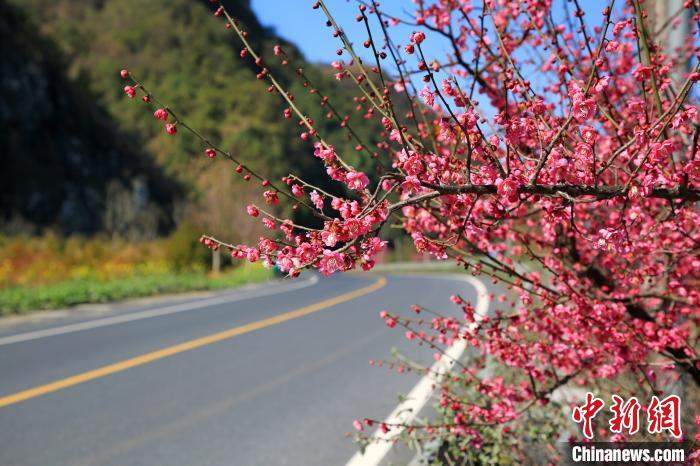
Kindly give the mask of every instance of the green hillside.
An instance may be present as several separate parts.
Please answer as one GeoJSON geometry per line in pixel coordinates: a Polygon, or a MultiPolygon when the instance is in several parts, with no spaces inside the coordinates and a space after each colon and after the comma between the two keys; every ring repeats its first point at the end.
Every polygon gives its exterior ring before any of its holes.
{"type": "MultiPolygon", "coordinates": [[[[296,121],[281,119],[283,105],[278,96],[266,92],[266,84],[256,80],[253,64],[239,58],[240,44],[219,19],[212,16],[209,1],[187,0],[11,0],[32,16],[43,34],[53,40],[68,62],[68,76],[106,109],[120,131],[131,136],[170,178],[186,186],[186,199],[175,212],[176,219],[186,218],[208,230],[234,240],[254,234],[240,210],[253,189],[231,176],[232,166],[222,161],[211,162],[202,156],[202,148],[194,138],[184,132],[169,138],[142,103],[125,98],[117,70],[128,68],[164,101],[179,111],[186,121],[254,167],[271,177],[284,176],[294,167],[294,172],[328,187],[308,142],[299,140],[296,121]]],[[[308,94],[295,74],[294,69],[301,65],[319,88],[333,94],[333,102],[341,111],[350,113],[353,126],[361,135],[371,134],[370,124],[354,111],[351,90],[338,86],[328,69],[304,62],[298,51],[259,24],[246,0],[226,1],[231,12],[241,19],[255,44],[280,80],[288,84],[300,104],[317,121],[323,120],[316,96],[308,94]],[[279,42],[293,58],[290,66],[282,68],[271,50],[279,42]]],[[[354,144],[347,140],[347,133],[329,121],[322,127],[324,136],[346,154],[354,154],[354,144]]]]}

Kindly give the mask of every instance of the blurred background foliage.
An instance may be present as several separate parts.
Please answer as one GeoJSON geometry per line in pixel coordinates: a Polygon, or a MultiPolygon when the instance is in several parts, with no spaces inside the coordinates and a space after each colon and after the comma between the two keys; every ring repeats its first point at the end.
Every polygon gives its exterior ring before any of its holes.
{"type": "MultiPolygon", "coordinates": [[[[197,213],[196,224],[209,232],[236,241],[250,238],[250,228],[241,233],[234,225],[244,221],[240,207],[230,201],[238,197],[251,198],[251,190],[231,174],[233,167],[228,162],[204,160],[202,143],[183,130],[175,137],[165,137],[163,127],[141,103],[125,98],[118,70],[127,68],[165,102],[174,108],[191,125],[257,170],[271,178],[278,178],[292,172],[332,192],[339,188],[328,181],[320,164],[312,155],[311,143],[301,141],[296,120],[285,121],[281,115],[285,106],[279,96],[267,92],[267,83],[255,79],[256,70],[251,61],[239,59],[240,44],[220,19],[213,17],[210,2],[204,0],[9,0],[29,16],[42,35],[52,42],[64,59],[66,78],[108,112],[116,130],[143,149],[168,178],[185,187],[184,192],[173,212],[174,224],[197,213]],[[228,226],[221,222],[222,210],[228,219],[228,226]],[[211,189],[217,192],[216,200],[206,193],[211,189]]],[[[252,42],[276,77],[295,95],[298,105],[317,121],[323,121],[325,112],[318,104],[318,96],[309,94],[294,71],[299,65],[323,93],[331,94],[332,101],[342,114],[350,114],[353,127],[365,141],[371,142],[376,127],[354,111],[353,97],[356,91],[336,81],[326,66],[307,63],[294,46],[277,37],[257,21],[246,0],[226,1],[229,10],[243,22],[252,42]],[[271,50],[280,43],[291,58],[289,66],[283,68],[271,50]]],[[[345,157],[359,161],[353,143],[336,123],[322,124],[322,133],[345,157]]],[[[364,157],[359,167],[372,172],[372,163],[364,157]]]]}
{"type": "Polygon", "coordinates": [[[158,293],[218,289],[271,279],[272,273],[258,264],[240,264],[236,267],[225,268],[219,273],[208,273],[211,261],[210,251],[192,240],[200,230],[184,221],[172,234],[165,238],[146,240],[128,240],[100,235],[89,237],[79,235],[63,236],[51,233],[33,237],[0,236],[0,315],[36,309],[59,308],[82,303],[111,301],[128,297],[146,296],[158,293]]]}
{"type": "MultiPolygon", "coordinates": [[[[279,96],[267,92],[267,84],[256,79],[254,63],[239,58],[241,45],[220,19],[212,16],[212,5],[206,0],[0,0],[0,152],[3,164],[0,227],[0,286],[7,288],[54,284],[63,279],[100,279],[205,270],[209,252],[195,243],[202,232],[213,234],[231,242],[256,241],[263,230],[245,215],[245,204],[258,199],[260,187],[240,180],[230,162],[204,158],[202,145],[184,130],[170,138],[145,103],[126,98],[118,71],[126,67],[193,127],[272,180],[292,172],[334,194],[342,187],[328,179],[313,153],[312,143],[301,141],[297,121],[282,119],[283,103],[279,96]]],[[[289,44],[261,25],[246,0],[227,0],[227,7],[242,23],[273,73],[295,96],[299,106],[320,124],[322,136],[336,146],[337,151],[371,175],[375,165],[369,157],[359,157],[345,130],[325,118],[317,96],[309,94],[294,71],[300,66],[342,114],[350,114],[350,123],[363,140],[371,146],[379,129],[356,108],[354,86],[336,81],[328,65],[307,63],[293,44],[289,44]],[[272,51],[275,44],[281,44],[290,58],[290,66],[282,67],[272,51]]],[[[294,213],[295,221],[310,222],[302,211],[294,213]]]]}

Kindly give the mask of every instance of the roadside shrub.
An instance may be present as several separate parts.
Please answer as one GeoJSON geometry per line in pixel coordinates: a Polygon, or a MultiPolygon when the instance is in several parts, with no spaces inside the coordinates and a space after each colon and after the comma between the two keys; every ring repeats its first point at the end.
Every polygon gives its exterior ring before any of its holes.
{"type": "Polygon", "coordinates": [[[163,248],[165,258],[172,269],[179,271],[192,269],[203,270],[211,263],[211,253],[201,246],[198,241],[199,236],[201,235],[202,229],[184,220],[179,226],[164,242],[163,248]]]}

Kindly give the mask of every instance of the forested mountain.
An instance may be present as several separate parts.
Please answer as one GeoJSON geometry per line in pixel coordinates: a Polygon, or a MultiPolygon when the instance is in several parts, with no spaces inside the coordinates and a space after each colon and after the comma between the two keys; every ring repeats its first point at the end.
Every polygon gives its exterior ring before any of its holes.
{"type": "MultiPolygon", "coordinates": [[[[163,127],[141,103],[124,97],[118,71],[127,67],[165,102],[179,111],[186,121],[254,167],[272,177],[283,176],[292,170],[329,188],[313,156],[311,144],[300,140],[295,120],[284,121],[281,117],[284,106],[278,96],[267,92],[265,83],[256,80],[253,64],[239,57],[240,44],[219,18],[213,17],[210,2],[203,0],[9,0],[30,16],[43,36],[51,40],[67,63],[67,80],[79,89],[81,99],[105,108],[117,134],[127,135],[125,143],[140,147],[133,154],[135,158],[154,163],[172,182],[184,186],[184,193],[177,209],[166,203],[161,206],[173,213],[177,221],[186,218],[208,230],[234,240],[253,233],[243,228],[241,206],[254,188],[232,177],[232,165],[217,160],[212,162],[202,156],[202,145],[183,130],[175,137],[164,136],[163,127]]],[[[369,142],[370,124],[354,111],[353,93],[334,80],[328,68],[307,63],[294,46],[281,40],[257,21],[247,0],[228,0],[227,6],[244,24],[256,49],[260,50],[277,77],[288,86],[301,106],[317,121],[324,120],[316,95],[309,95],[294,71],[300,65],[324,93],[332,93],[335,106],[350,115],[354,128],[369,142]],[[292,58],[289,66],[282,68],[272,51],[274,44],[281,44],[292,58]]],[[[354,144],[336,123],[328,122],[321,125],[324,136],[352,158],[354,144]]],[[[39,150],[33,148],[23,156],[32,163],[39,160],[39,150]]],[[[25,119],[31,116],[24,110],[18,113],[25,119]]],[[[99,138],[103,144],[111,144],[107,138],[99,138]]]]}
{"type": "Polygon", "coordinates": [[[84,233],[106,232],[124,236],[148,237],[172,229],[174,201],[184,193],[178,183],[164,175],[147,154],[116,128],[109,116],[79,85],[66,76],[66,66],[54,44],[36,35],[36,26],[28,22],[24,14],[3,1],[0,5],[0,149],[2,168],[0,172],[0,205],[2,230],[12,233],[35,233],[48,226],[65,233],[79,232],[84,233]]]}

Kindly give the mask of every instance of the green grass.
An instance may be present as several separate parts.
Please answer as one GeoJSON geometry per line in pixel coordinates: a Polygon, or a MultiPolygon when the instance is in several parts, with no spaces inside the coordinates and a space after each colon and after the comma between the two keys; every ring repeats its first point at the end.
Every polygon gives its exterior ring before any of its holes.
{"type": "Polygon", "coordinates": [[[83,303],[96,303],[113,301],[127,298],[149,296],[158,294],[202,290],[224,289],[267,280],[272,278],[272,271],[259,267],[245,265],[215,276],[209,276],[200,272],[188,272],[128,277],[105,281],[94,279],[70,280],[43,286],[27,286],[0,289],[0,315],[18,314],[33,310],[63,308],[83,303]]]}

